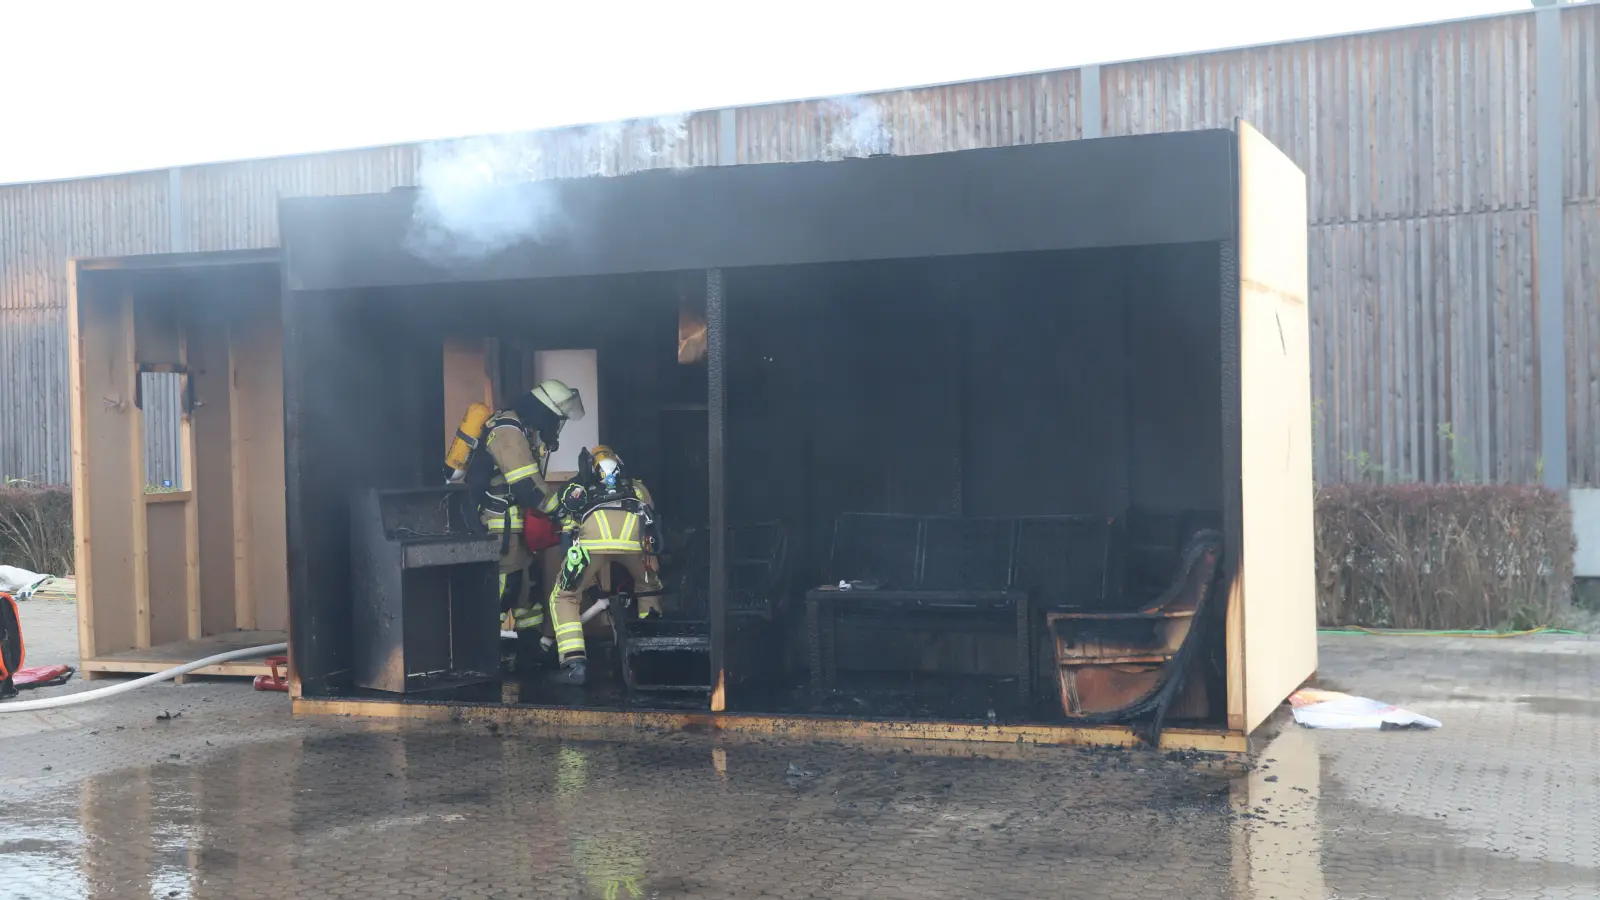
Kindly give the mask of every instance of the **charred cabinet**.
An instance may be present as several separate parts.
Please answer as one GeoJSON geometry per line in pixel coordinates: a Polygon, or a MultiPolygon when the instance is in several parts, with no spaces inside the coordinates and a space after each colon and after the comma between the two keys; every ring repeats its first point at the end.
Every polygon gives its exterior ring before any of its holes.
{"type": "Polygon", "coordinates": [[[499,678],[498,565],[501,538],[468,527],[464,489],[446,487],[403,490],[369,490],[356,495],[351,514],[351,580],[353,588],[354,680],[357,687],[403,694],[495,681],[499,678]]]}

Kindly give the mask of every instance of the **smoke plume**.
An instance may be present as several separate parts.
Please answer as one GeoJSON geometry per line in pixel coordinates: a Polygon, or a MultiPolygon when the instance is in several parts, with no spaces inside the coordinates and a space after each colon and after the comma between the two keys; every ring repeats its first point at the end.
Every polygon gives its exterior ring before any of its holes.
{"type": "Polygon", "coordinates": [[[826,101],[826,107],[833,120],[830,138],[827,147],[828,153],[835,157],[867,157],[893,152],[892,134],[876,99],[851,96],[843,96],[826,101]]]}
{"type": "MultiPolygon", "coordinates": [[[[424,146],[418,173],[418,192],[406,249],[440,268],[475,262],[526,242],[546,243],[571,237],[572,211],[564,209],[552,179],[618,176],[645,169],[711,164],[713,160],[693,159],[687,113],[582,127],[436,142],[424,146]]],[[[890,122],[932,122],[937,118],[924,102],[904,93],[871,97],[845,96],[819,102],[818,109],[827,119],[827,139],[820,156],[831,159],[909,152],[899,144],[917,135],[898,135],[890,122]]],[[[979,145],[970,138],[968,124],[958,113],[956,121],[946,123],[944,139],[956,149],[979,145]]]]}
{"type": "Polygon", "coordinates": [[[569,211],[562,207],[557,189],[547,179],[616,176],[644,169],[688,165],[688,116],[681,114],[585,127],[441,141],[423,145],[418,174],[418,192],[406,246],[411,253],[441,268],[481,260],[525,242],[547,243],[562,238],[570,226],[569,211]]]}

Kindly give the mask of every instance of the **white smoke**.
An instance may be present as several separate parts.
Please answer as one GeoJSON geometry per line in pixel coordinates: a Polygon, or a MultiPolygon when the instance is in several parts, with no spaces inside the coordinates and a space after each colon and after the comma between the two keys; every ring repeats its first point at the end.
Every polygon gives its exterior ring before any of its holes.
{"type": "Polygon", "coordinates": [[[554,185],[540,182],[553,178],[608,177],[651,168],[688,166],[688,114],[679,114],[651,119],[607,123],[589,127],[461,139],[424,144],[418,172],[418,192],[405,248],[414,255],[441,267],[484,259],[521,243],[548,243],[566,233],[570,221],[554,185]]]}
{"type": "MultiPolygon", "coordinates": [[[[418,175],[418,192],[406,248],[413,254],[442,268],[481,260],[524,242],[549,243],[570,233],[570,211],[563,208],[557,187],[544,182],[550,179],[616,176],[651,168],[678,168],[710,162],[691,158],[690,115],[676,114],[654,118],[612,122],[591,126],[436,142],[423,146],[418,175]]],[[[828,121],[828,137],[821,156],[830,160],[905,152],[890,119],[933,120],[925,105],[902,95],[897,98],[844,96],[821,102],[828,121]]],[[[965,132],[965,123],[958,123],[957,134],[965,132]]]]}
{"type": "Polygon", "coordinates": [[[827,148],[829,155],[836,157],[866,157],[893,152],[893,136],[878,99],[870,97],[844,96],[826,101],[826,105],[834,120],[827,148]]]}
{"type": "Polygon", "coordinates": [[[439,265],[487,257],[522,241],[544,241],[559,227],[562,214],[553,186],[534,184],[543,152],[537,133],[473,138],[424,145],[418,172],[419,188],[406,248],[416,256],[439,265]]]}

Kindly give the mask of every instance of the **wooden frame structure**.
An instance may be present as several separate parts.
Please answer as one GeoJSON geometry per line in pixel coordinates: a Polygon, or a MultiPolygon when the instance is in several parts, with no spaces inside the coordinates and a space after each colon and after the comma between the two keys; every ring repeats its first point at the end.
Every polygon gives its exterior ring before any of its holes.
{"type": "MultiPolygon", "coordinates": [[[[277,254],[265,253],[186,254],[120,259],[74,260],[69,263],[70,402],[81,669],[91,679],[114,673],[149,673],[222,652],[286,640],[288,615],[283,500],[282,346],[277,283],[277,254]],[[151,490],[145,478],[145,414],[140,380],[144,372],[173,373],[182,381],[178,444],[182,476],[171,490],[151,490]]],[[[204,668],[197,675],[255,675],[269,672],[264,661],[242,660],[204,668]]]]}
{"type": "MultiPolygon", "coordinates": [[[[326,624],[337,590],[320,578],[336,558],[289,560],[285,534],[313,541],[330,498],[296,472],[323,451],[306,436],[303,409],[318,373],[293,349],[294,371],[285,371],[285,348],[302,348],[322,326],[317,304],[342,291],[443,282],[585,275],[591,266],[618,272],[706,269],[712,523],[723,513],[723,266],[754,265],[804,264],[806,254],[834,259],[910,257],[929,245],[934,255],[1209,241],[1220,258],[1227,704],[1215,730],[1167,730],[1162,746],[1242,751],[1251,735],[1316,668],[1312,553],[1309,360],[1304,175],[1256,130],[1240,120],[1230,133],[1154,136],[928,157],[786,167],[786,188],[748,167],[659,178],[648,174],[622,188],[574,182],[563,187],[569,202],[592,210],[596,234],[616,234],[622,255],[602,262],[534,247],[526,260],[502,259],[484,272],[445,276],[394,250],[407,200],[390,195],[294,201],[279,212],[293,267],[273,254],[204,254],[74,263],[71,268],[72,416],[83,666],[88,673],[151,671],[228,647],[284,640],[290,590],[296,591],[291,691],[297,712],[430,719],[486,718],[569,728],[683,727],[815,737],[1128,744],[1136,739],[1128,727],[988,726],[946,722],[874,722],[725,712],[716,692],[707,711],[687,714],[360,699],[331,688],[342,636],[326,624]],[[184,485],[170,496],[146,495],[140,474],[141,418],[131,402],[138,365],[171,365],[188,379],[199,401],[183,420],[184,485]],[[939,215],[906,216],[904,232],[891,230],[893,202],[922,203],[950,218],[926,184],[994,183],[984,214],[1026,209],[1027,216],[941,230],[939,215]],[[211,310],[162,298],[162,281],[150,273],[210,273],[211,310]],[[761,220],[762,233],[751,235],[728,203],[771,209],[780,197],[801,197],[819,208],[761,220]],[[218,286],[255,269],[271,272],[274,286],[235,303],[214,303],[218,286]],[[662,233],[638,207],[690,208],[705,234],[662,233]],[[876,199],[860,210],[828,207],[833,198],[870,194],[876,199]],[[809,232],[810,219],[860,222],[856,229],[809,232]],[[1052,175],[1059,197],[1034,198],[1031,186],[1052,175]],[[1059,179],[1060,170],[1112,171],[1108,178],[1059,179]],[[1106,217],[1107,192],[1123,191],[1119,215],[1106,217]],[[1170,166],[1166,160],[1199,156],[1205,165],[1170,166]],[[1137,173],[1165,172],[1159,185],[1137,173]],[[285,419],[298,422],[285,443],[285,419]]],[[[500,366],[491,341],[445,340],[442,391],[447,420],[471,399],[493,400],[500,366]]],[[[720,668],[724,587],[712,574],[713,670],[720,668]]],[[[241,663],[217,671],[254,674],[265,667],[241,663]]],[[[721,550],[713,527],[713,570],[721,550]]]]}

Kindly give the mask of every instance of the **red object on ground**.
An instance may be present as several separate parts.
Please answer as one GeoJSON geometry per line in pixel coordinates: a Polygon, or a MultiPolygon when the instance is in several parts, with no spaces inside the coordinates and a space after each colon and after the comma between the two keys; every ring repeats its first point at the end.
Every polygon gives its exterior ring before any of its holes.
{"type": "Polygon", "coordinates": [[[254,689],[260,691],[272,691],[287,692],[289,688],[286,676],[287,656],[271,656],[266,659],[267,664],[272,668],[272,675],[259,675],[254,678],[253,685],[254,689]]]}
{"type": "Polygon", "coordinates": [[[53,684],[64,683],[76,670],[66,665],[49,665],[23,668],[17,671],[13,677],[13,683],[17,688],[44,686],[53,684]]]}
{"type": "Polygon", "coordinates": [[[526,513],[524,517],[523,541],[527,550],[534,553],[556,546],[560,540],[560,533],[556,522],[551,518],[540,514],[526,513]]]}

